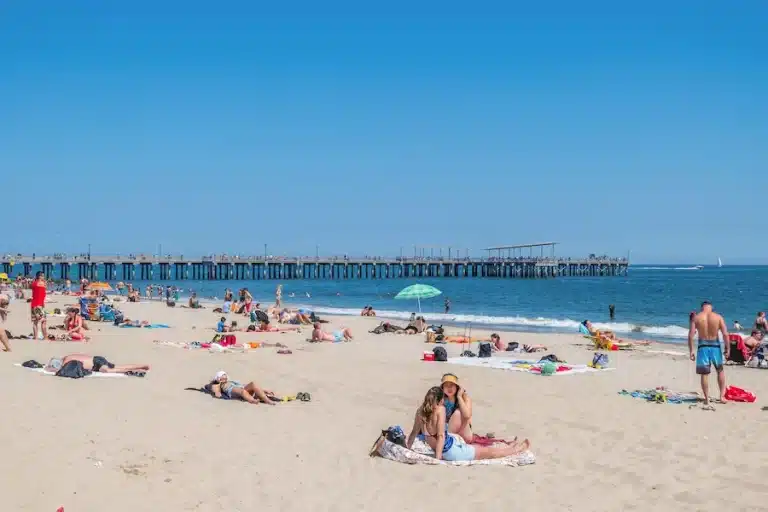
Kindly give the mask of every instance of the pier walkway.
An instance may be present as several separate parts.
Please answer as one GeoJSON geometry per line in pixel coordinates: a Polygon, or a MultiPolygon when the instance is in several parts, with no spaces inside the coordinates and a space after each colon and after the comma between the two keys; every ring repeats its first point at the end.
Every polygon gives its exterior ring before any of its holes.
{"type": "Polygon", "coordinates": [[[487,258],[356,258],[336,257],[292,258],[211,256],[187,259],[182,256],[105,256],[87,255],[71,257],[61,255],[55,256],[0,255],[1,270],[10,277],[31,275],[42,270],[48,279],[131,280],[229,280],[358,279],[415,278],[544,278],[590,276],[621,276],[627,273],[628,261],[622,258],[592,257],[581,259],[527,256],[487,258]]]}

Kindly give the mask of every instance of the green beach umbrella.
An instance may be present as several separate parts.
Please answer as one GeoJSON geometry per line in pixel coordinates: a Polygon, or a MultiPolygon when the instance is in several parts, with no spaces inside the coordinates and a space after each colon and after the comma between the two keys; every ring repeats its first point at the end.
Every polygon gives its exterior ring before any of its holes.
{"type": "Polygon", "coordinates": [[[438,289],[429,285],[419,284],[414,284],[403,289],[393,298],[398,299],[416,299],[418,303],[419,313],[421,313],[420,300],[435,297],[443,293],[438,289]]]}

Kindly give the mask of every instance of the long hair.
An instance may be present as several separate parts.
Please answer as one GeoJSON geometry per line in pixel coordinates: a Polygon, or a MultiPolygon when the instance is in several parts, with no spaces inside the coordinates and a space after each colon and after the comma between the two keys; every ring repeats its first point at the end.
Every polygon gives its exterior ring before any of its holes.
{"type": "Polygon", "coordinates": [[[430,388],[426,394],[423,402],[419,409],[419,414],[426,423],[432,416],[437,408],[444,398],[444,393],[441,387],[435,386],[430,388]]]}

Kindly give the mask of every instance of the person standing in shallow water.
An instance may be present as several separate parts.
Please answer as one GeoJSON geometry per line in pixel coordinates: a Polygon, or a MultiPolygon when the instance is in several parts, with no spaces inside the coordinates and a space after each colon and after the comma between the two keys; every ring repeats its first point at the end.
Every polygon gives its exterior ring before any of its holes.
{"type": "Polygon", "coordinates": [[[704,404],[705,408],[711,408],[709,396],[709,375],[713,365],[716,370],[721,402],[725,403],[725,390],[726,386],[724,370],[724,360],[719,338],[720,334],[725,342],[725,360],[730,356],[730,343],[728,343],[728,333],[726,324],[722,316],[714,312],[710,302],[704,301],[701,306],[701,310],[697,315],[694,311],[690,315],[690,321],[688,337],[688,345],[691,361],[696,361],[696,373],[701,376],[701,385],[704,397],[704,404]],[[697,349],[694,353],[693,344],[694,338],[698,333],[698,344],[697,349]]]}
{"type": "Polygon", "coordinates": [[[612,321],[615,319],[615,306],[614,304],[610,304],[609,307],[609,316],[612,321]]]}
{"type": "Polygon", "coordinates": [[[449,313],[451,306],[451,300],[446,298],[444,304],[445,308],[445,312],[446,314],[449,313]]]}

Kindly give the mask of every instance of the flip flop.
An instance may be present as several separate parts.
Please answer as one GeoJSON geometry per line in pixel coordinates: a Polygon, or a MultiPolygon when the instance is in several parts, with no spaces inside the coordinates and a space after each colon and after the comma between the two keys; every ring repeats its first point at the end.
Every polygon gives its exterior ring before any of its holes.
{"type": "Polygon", "coordinates": [[[304,402],[308,402],[311,401],[311,397],[309,393],[299,392],[296,396],[297,399],[304,402]]]}
{"type": "Polygon", "coordinates": [[[142,371],[129,371],[125,373],[127,374],[125,375],[131,376],[138,377],[142,378],[146,376],[146,372],[142,371]]]}
{"type": "Polygon", "coordinates": [[[292,351],[288,349],[282,349],[277,351],[278,354],[292,354],[292,351]]]}

